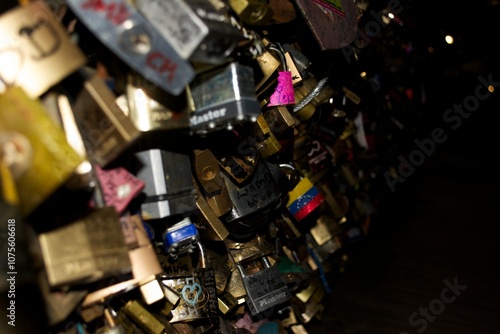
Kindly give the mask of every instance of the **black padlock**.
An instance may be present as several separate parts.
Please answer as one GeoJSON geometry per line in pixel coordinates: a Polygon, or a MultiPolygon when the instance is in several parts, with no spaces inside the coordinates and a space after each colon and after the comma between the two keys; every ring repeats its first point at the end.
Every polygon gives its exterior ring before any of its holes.
{"type": "Polygon", "coordinates": [[[254,316],[275,306],[286,302],[292,298],[292,295],[289,289],[277,268],[277,267],[271,265],[266,257],[262,257],[261,260],[264,268],[257,272],[252,274],[248,274],[241,263],[237,265],[241,273],[244,285],[247,293],[246,302],[252,315],[254,316]]]}

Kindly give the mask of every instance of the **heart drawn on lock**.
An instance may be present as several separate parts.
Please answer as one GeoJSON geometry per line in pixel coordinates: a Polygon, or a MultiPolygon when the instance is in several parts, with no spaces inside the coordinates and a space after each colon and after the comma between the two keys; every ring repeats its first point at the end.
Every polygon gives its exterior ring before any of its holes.
{"type": "Polygon", "coordinates": [[[182,298],[189,304],[193,306],[197,303],[202,292],[202,288],[199,283],[195,283],[192,285],[185,285],[182,290],[182,298]]]}

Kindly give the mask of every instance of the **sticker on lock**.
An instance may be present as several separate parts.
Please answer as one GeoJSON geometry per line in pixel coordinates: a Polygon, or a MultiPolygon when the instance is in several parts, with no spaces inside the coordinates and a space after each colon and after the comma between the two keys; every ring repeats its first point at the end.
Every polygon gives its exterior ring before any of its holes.
{"type": "Polygon", "coordinates": [[[286,206],[289,211],[294,217],[295,219],[299,221],[303,219],[311,213],[322,204],[324,200],[324,196],[319,190],[308,178],[304,177],[296,186],[293,190],[289,192],[289,198],[286,206]]]}
{"type": "Polygon", "coordinates": [[[238,268],[241,273],[246,292],[247,291],[246,302],[253,317],[258,314],[285,302],[292,298],[292,295],[276,266],[271,266],[268,259],[265,257],[260,258],[264,267],[256,273],[248,274],[242,264],[238,264],[238,268]]]}

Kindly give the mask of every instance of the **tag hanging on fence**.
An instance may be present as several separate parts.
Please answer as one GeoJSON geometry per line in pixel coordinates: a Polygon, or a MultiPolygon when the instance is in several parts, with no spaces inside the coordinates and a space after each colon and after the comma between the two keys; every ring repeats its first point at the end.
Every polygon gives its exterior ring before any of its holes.
{"type": "Polygon", "coordinates": [[[279,106],[284,105],[295,104],[295,98],[293,85],[292,74],[290,71],[280,71],[278,78],[278,84],[274,92],[270,98],[270,102],[267,106],[279,106]]]}

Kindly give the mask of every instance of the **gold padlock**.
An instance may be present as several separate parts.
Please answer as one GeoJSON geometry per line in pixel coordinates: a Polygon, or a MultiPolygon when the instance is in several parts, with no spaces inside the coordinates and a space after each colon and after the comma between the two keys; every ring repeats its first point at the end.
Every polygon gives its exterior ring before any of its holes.
{"type": "Polygon", "coordinates": [[[231,7],[243,22],[250,25],[265,25],[269,23],[273,16],[273,11],[269,5],[266,0],[230,0],[229,3],[231,7]]]}
{"type": "Polygon", "coordinates": [[[30,98],[21,87],[9,87],[6,92],[0,94],[0,152],[2,159],[9,167],[15,180],[20,200],[20,211],[23,216],[27,216],[32,212],[59,188],[69,180],[78,166],[83,162],[83,158],[70,146],[62,129],[50,119],[40,102],[30,98]]]}
{"type": "Polygon", "coordinates": [[[22,87],[29,98],[38,98],[50,88],[87,63],[87,58],[84,54],[71,40],[66,29],[58,20],[43,1],[33,1],[23,6],[19,6],[6,12],[0,16],[0,33],[3,37],[0,41],[0,49],[3,50],[0,55],[0,75],[9,85],[22,87]]]}

